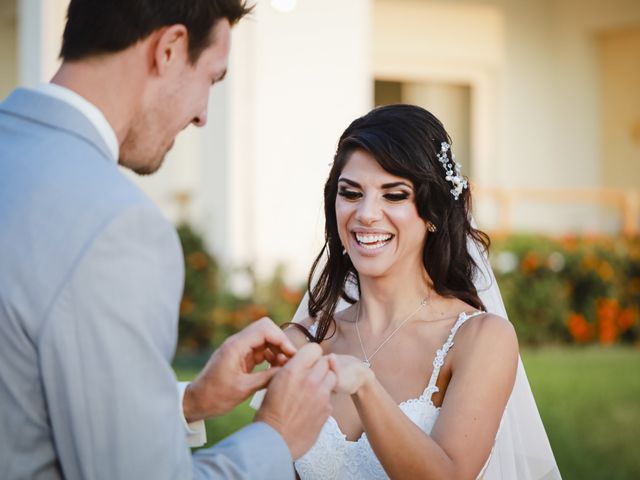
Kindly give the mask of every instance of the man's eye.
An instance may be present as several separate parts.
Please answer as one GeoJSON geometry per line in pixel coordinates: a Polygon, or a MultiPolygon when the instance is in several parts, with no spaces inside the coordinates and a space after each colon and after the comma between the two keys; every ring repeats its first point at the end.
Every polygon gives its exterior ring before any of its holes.
{"type": "Polygon", "coordinates": [[[343,189],[338,192],[339,195],[347,199],[356,199],[361,197],[361,193],[356,191],[349,190],[343,189]]]}
{"type": "Polygon", "coordinates": [[[386,199],[394,202],[398,202],[406,199],[409,198],[409,194],[405,192],[400,192],[396,193],[390,193],[383,195],[386,199]]]}

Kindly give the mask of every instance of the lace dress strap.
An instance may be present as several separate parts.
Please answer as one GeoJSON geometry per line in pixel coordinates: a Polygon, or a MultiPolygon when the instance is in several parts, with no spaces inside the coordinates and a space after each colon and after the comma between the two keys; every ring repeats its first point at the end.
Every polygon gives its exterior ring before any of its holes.
{"type": "Polygon", "coordinates": [[[477,311],[470,314],[463,312],[459,315],[457,320],[453,326],[447,339],[441,348],[437,350],[436,355],[433,361],[433,370],[428,384],[420,398],[430,401],[434,393],[438,392],[439,389],[436,385],[440,370],[444,363],[445,358],[451,348],[454,344],[453,340],[459,328],[468,320],[485,312],[481,311],[477,311]]]}

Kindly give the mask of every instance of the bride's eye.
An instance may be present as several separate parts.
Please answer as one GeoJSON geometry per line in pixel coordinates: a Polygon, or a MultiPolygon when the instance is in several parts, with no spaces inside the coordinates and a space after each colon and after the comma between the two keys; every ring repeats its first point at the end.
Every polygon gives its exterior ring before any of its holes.
{"type": "Polygon", "coordinates": [[[392,193],[388,193],[384,195],[384,198],[388,200],[393,202],[397,202],[405,200],[409,198],[409,193],[405,192],[394,192],[392,193]]]}
{"type": "Polygon", "coordinates": [[[349,200],[354,200],[359,198],[363,195],[360,192],[352,190],[346,189],[340,189],[337,194],[349,200]]]}

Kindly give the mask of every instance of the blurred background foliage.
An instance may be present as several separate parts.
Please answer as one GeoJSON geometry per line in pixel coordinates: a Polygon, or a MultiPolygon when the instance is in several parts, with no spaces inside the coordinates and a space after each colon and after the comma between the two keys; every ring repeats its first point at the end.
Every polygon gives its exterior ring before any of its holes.
{"type": "Polygon", "coordinates": [[[223,270],[206,248],[202,237],[185,223],[178,227],[178,232],[183,248],[185,264],[185,286],[180,308],[179,335],[178,354],[195,354],[210,351],[222,343],[224,339],[256,320],[264,316],[270,316],[278,325],[291,320],[304,293],[304,287],[292,288],[285,284],[283,267],[277,268],[269,279],[259,281],[250,267],[239,268],[229,271],[223,270]]]}

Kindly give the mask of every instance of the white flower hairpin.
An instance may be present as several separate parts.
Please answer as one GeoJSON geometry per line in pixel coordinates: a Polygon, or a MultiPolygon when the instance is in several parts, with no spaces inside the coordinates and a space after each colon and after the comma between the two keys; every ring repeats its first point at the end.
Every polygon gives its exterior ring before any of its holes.
{"type": "Polygon", "coordinates": [[[451,147],[447,142],[442,142],[440,151],[437,157],[442,166],[445,171],[445,180],[446,180],[452,183],[453,187],[450,192],[456,201],[464,189],[468,188],[468,182],[461,174],[461,167],[455,160],[455,155],[452,151],[450,160],[447,154],[451,147]]]}

